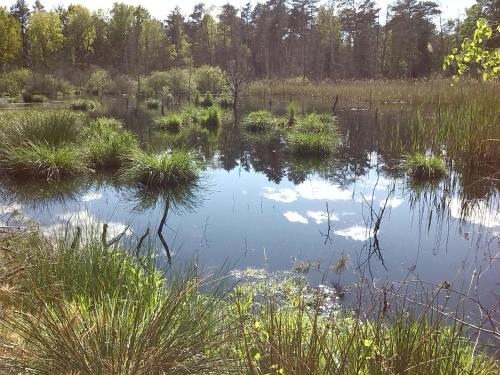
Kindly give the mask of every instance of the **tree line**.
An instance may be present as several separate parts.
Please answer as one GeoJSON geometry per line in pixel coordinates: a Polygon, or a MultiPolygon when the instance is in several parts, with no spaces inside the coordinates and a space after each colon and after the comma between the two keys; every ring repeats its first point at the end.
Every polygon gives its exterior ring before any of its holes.
{"type": "MultiPolygon", "coordinates": [[[[0,8],[0,67],[5,70],[15,67],[26,67],[37,72],[54,72],[60,69],[87,69],[98,66],[109,71],[138,77],[155,71],[211,65],[227,70],[236,62],[257,78],[299,76],[315,79],[383,78],[415,78],[426,77],[442,71],[443,58],[466,37],[472,35],[477,19],[484,18],[497,25],[500,18],[500,0],[479,0],[467,10],[465,19],[443,20],[439,5],[434,1],[396,0],[385,9],[378,8],[374,0],[332,0],[321,3],[317,0],[271,0],[246,5],[239,9],[229,3],[221,7],[217,15],[203,3],[197,4],[189,16],[184,16],[178,6],[162,19],[155,18],[143,7],[117,3],[108,11],[92,11],[81,5],[60,6],[52,10],[46,9],[39,0],[31,9],[24,0],[18,0],[9,8],[0,8]]],[[[497,34],[489,41],[493,46],[500,47],[500,40],[497,34]]]]}

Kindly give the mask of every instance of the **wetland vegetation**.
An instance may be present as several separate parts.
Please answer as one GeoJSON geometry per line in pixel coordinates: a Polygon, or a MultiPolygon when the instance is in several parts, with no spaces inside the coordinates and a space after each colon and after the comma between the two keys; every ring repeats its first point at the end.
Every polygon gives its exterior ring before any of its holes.
{"type": "Polygon", "coordinates": [[[0,311],[0,374],[247,374],[251,375],[380,374],[496,374],[500,371],[498,345],[500,341],[498,299],[500,207],[500,111],[498,2],[479,0],[467,11],[465,19],[442,23],[439,6],[433,2],[398,0],[388,6],[383,26],[376,3],[368,0],[320,3],[311,0],[249,4],[239,10],[229,4],[215,10],[199,3],[188,18],[176,7],[162,23],[142,7],[117,3],[107,12],[93,12],[81,4],[49,10],[37,1],[32,11],[24,0],[17,0],[10,10],[0,7],[0,311]]]}

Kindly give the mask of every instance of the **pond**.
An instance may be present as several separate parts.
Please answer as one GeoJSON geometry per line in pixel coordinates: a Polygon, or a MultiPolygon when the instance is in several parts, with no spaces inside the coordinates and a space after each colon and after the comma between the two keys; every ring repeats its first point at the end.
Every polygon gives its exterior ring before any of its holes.
{"type": "MultiPolygon", "coordinates": [[[[18,212],[39,222],[47,232],[57,231],[78,223],[108,223],[108,238],[122,235],[122,240],[137,240],[150,228],[149,241],[153,241],[160,256],[166,259],[166,253],[156,234],[164,212],[168,215],[162,233],[175,264],[182,264],[196,258],[205,270],[242,270],[251,269],[260,272],[292,271],[304,274],[313,285],[330,284],[337,288],[347,288],[362,277],[377,285],[406,279],[439,285],[446,281],[456,290],[470,291],[481,300],[484,306],[493,307],[498,302],[500,210],[499,182],[487,171],[457,167],[456,163],[449,163],[450,177],[436,185],[413,185],[398,166],[403,156],[401,146],[410,141],[404,124],[411,125],[411,111],[397,103],[368,107],[340,108],[337,112],[343,142],[330,158],[299,160],[288,155],[281,139],[262,135],[251,135],[227,123],[217,132],[194,133],[175,138],[158,134],[151,125],[156,111],[128,108],[122,100],[107,99],[105,113],[124,120],[126,127],[135,132],[147,148],[164,151],[171,143],[187,145],[197,150],[204,164],[201,186],[179,197],[173,196],[167,213],[163,202],[150,197],[144,197],[121,185],[113,176],[100,175],[96,178],[65,181],[55,185],[18,183],[5,179],[1,182],[0,221],[13,226],[19,218],[18,212]],[[328,267],[347,257],[347,269],[339,275],[328,267]]],[[[264,107],[282,115],[289,101],[276,98],[262,100],[254,98],[246,101],[244,112],[264,107]]],[[[298,104],[299,112],[330,111],[331,102],[316,99],[298,104]]]]}

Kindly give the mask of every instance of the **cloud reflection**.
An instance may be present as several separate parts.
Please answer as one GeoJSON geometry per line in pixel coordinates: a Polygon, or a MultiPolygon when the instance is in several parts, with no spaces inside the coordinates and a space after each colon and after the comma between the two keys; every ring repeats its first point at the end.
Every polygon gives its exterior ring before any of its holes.
{"type": "Polygon", "coordinates": [[[314,180],[309,180],[297,185],[293,188],[282,188],[284,189],[269,187],[265,187],[262,196],[268,199],[284,203],[292,203],[300,198],[310,200],[327,200],[331,201],[350,200],[353,198],[351,190],[342,189],[340,186],[332,184],[326,181],[316,179],[314,180]]]}
{"type": "Polygon", "coordinates": [[[373,235],[369,232],[371,232],[367,227],[359,225],[354,225],[354,226],[334,231],[334,234],[338,235],[343,237],[350,238],[356,241],[364,241],[368,240],[373,235]]]}
{"type": "Polygon", "coordinates": [[[287,220],[293,223],[298,223],[307,224],[309,223],[307,218],[303,216],[299,213],[295,211],[288,211],[283,214],[283,215],[287,220]]]}

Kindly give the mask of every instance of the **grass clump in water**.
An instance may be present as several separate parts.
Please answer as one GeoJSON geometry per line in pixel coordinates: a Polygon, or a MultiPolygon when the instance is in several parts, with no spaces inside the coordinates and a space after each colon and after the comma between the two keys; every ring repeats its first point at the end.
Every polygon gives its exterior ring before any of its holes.
{"type": "Polygon", "coordinates": [[[289,134],[287,138],[289,148],[293,154],[308,156],[322,156],[330,154],[334,151],[338,138],[338,133],[333,118],[328,115],[313,113],[297,120],[295,127],[289,134]]]}
{"type": "Polygon", "coordinates": [[[77,111],[91,111],[95,110],[98,106],[98,105],[99,104],[94,101],[86,99],[78,99],[80,100],[73,101],[70,106],[71,109],[77,111]]]}
{"type": "Polygon", "coordinates": [[[100,118],[95,120],[90,124],[89,135],[89,142],[87,146],[87,150],[89,161],[94,168],[102,169],[103,168],[117,168],[121,166],[123,162],[132,154],[138,150],[138,143],[134,135],[130,132],[123,129],[120,121],[110,118],[100,118]]]}
{"type": "Polygon", "coordinates": [[[37,144],[30,142],[25,143],[25,144],[8,148],[3,152],[0,160],[2,169],[13,175],[26,176],[32,176],[44,178],[49,181],[58,179],[62,177],[73,176],[84,173],[86,170],[85,161],[80,153],[76,148],[66,145],[55,146],[47,144],[37,144]]]}
{"type": "Polygon", "coordinates": [[[207,92],[207,93],[203,99],[200,103],[201,106],[206,107],[211,107],[215,104],[214,99],[211,93],[209,92],[207,92]]]}
{"type": "Polygon", "coordinates": [[[215,106],[210,106],[212,107],[207,108],[206,112],[203,118],[202,119],[202,125],[207,127],[210,128],[217,128],[221,123],[221,119],[220,112],[219,108],[215,106]]]}
{"type": "Polygon", "coordinates": [[[412,179],[416,180],[431,181],[435,181],[441,179],[447,175],[447,171],[443,159],[437,155],[427,156],[423,154],[419,153],[414,153],[416,154],[409,155],[404,161],[403,165],[408,171],[412,179]]]}
{"type": "Polygon", "coordinates": [[[199,167],[193,158],[188,152],[180,150],[175,150],[170,152],[159,154],[148,154],[141,152],[134,153],[124,165],[122,169],[121,174],[126,181],[139,183],[147,187],[169,187],[192,183],[198,179],[199,175],[199,167]]]}
{"type": "Polygon", "coordinates": [[[23,92],[22,94],[22,98],[25,103],[43,103],[47,101],[48,100],[46,96],[39,94],[34,94],[30,92],[23,92]]]}
{"type": "Polygon", "coordinates": [[[273,129],[278,125],[278,121],[276,117],[269,111],[262,110],[249,113],[243,118],[242,123],[246,130],[252,132],[264,132],[269,131],[273,129]]]}
{"type": "Polygon", "coordinates": [[[180,130],[182,122],[182,118],[180,115],[176,114],[169,114],[157,118],[155,121],[156,126],[161,130],[165,130],[171,132],[177,132],[180,130]]]}

